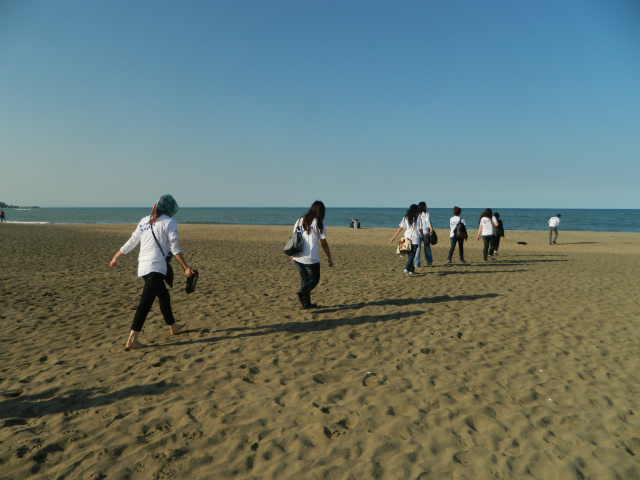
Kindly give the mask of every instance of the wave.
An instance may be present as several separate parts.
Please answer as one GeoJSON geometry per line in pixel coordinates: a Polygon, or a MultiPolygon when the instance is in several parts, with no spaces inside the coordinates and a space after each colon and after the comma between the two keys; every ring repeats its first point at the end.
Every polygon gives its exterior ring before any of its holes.
{"type": "Polygon", "coordinates": [[[38,221],[7,221],[3,223],[20,224],[49,224],[52,222],[38,221]]]}

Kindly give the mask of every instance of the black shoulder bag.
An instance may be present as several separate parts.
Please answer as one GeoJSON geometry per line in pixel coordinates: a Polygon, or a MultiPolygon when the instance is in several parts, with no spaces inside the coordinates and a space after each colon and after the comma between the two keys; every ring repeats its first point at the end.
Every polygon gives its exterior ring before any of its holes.
{"type": "Polygon", "coordinates": [[[174,274],[170,261],[173,256],[174,255],[170,252],[168,256],[165,256],[161,246],[156,237],[153,229],[153,225],[150,224],[151,231],[154,239],[166,261],[167,265],[167,271],[165,277],[165,281],[169,287],[173,287],[174,274]]]}

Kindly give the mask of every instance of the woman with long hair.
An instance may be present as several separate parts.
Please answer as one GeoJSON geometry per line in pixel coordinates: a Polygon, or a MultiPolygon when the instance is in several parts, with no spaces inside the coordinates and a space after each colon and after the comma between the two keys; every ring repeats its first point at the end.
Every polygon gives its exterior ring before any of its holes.
{"type": "Polygon", "coordinates": [[[293,232],[299,231],[302,235],[303,243],[303,251],[292,256],[301,278],[301,285],[300,289],[297,293],[298,300],[302,309],[317,308],[318,304],[311,304],[310,293],[318,284],[320,279],[320,261],[318,251],[318,244],[320,244],[328,259],[328,263],[329,267],[333,267],[333,263],[330,250],[326,238],[326,230],[323,224],[323,220],[325,215],[325,205],[320,201],[315,201],[311,206],[308,212],[302,217],[298,219],[294,226],[293,232]]]}
{"type": "Polygon", "coordinates": [[[428,266],[432,266],[433,262],[432,253],[430,247],[430,237],[432,230],[432,226],[430,220],[430,216],[427,210],[427,206],[425,202],[419,202],[418,207],[420,213],[419,220],[419,227],[420,239],[414,262],[415,267],[420,267],[420,262],[421,244],[423,244],[425,257],[428,266]]]}
{"type": "Polygon", "coordinates": [[[407,211],[394,235],[391,239],[392,245],[402,229],[405,229],[404,238],[408,238],[411,243],[411,249],[408,253],[408,257],[404,272],[407,276],[412,276],[415,270],[414,261],[420,240],[419,225],[419,218],[420,212],[418,206],[414,204],[412,204],[407,211]]]}
{"type": "Polygon", "coordinates": [[[461,263],[466,263],[464,259],[463,243],[467,241],[466,234],[464,238],[459,238],[457,234],[458,226],[460,223],[466,227],[465,220],[460,217],[461,213],[461,209],[454,205],[453,212],[454,216],[450,218],[450,249],[448,255],[448,263],[451,263],[453,254],[457,243],[459,250],[459,258],[461,263]]]}
{"type": "Polygon", "coordinates": [[[165,278],[168,270],[167,265],[167,255],[171,253],[182,267],[186,276],[190,277],[194,275],[194,271],[186,264],[178,243],[177,222],[171,218],[178,210],[178,204],[171,195],[163,195],[153,207],[151,215],[142,219],[129,239],[114,256],[109,265],[112,269],[118,266],[120,258],[133,250],[140,243],[140,251],[138,259],[138,276],[145,280],[141,298],[132,324],[129,338],[126,344],[126,349],[138,349],[146,346],[138,341],[138,337],[156,297],[158,297],[161,312],[166,323],[170,328],[170,333],[175,336],[185,325],[176,323],[173,314],[170,301],[170,295],[165,285],[165,278]]]}
{"type": "Polygon", "coordinates": [[[483,257],[484,261],[487,261],[487,256],[493,260],[495,259],[493,255],[495,248],[495,238],[493,234],[494,228],[499,225],[490,208],[486,208],[482,213],[479,219],[477,239],[479,241],[481,236],[484,244],[483,249],[483,257]]]}

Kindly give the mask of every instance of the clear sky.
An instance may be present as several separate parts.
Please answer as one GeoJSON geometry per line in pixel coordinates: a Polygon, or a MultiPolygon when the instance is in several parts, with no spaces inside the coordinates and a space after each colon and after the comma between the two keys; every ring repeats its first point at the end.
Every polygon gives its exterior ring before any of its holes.
{"type": "Polygon", "coordinates": [[[310,1],[195,1],[77,0],[24,1],[0,0],[0,201],[49,207],[150,206],[162,193],[172,193],[183,207],[246,206],[305,206],[320,198],[328,207],[402,207],[423,200],[431,207],[640,208],[640,1],[477,1],[310,1]]]}

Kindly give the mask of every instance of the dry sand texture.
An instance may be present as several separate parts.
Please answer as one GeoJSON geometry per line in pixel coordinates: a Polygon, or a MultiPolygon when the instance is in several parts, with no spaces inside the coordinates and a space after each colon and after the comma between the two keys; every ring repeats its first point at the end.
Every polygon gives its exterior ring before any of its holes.
{"type": "Polygon", "coordinates": [[[639,234],[560,233],[560,246],[547,246],[548,232],[509,232],[497,262],[481,262],[481,243],[471,239],[466,245],[468,265],[444,265],[448,244],[447,231],[439,231],[440,243],[434,247],[435,268],[420,268],[412,279],[402,275],[403,261],[388,242],[394,230],[329,228],[329,239],[336,266],[330,271],[323,257],[322,280],[312,297],[325,307],[315,311],[299,311],[294,300],[300,276],[281,250],[291,231],[286,227],[179,226],[186,259],[202,273],[196,294],[186,296],[182,280],[172,294],[177,319],[189,321],[185,334],[170,338],[156,303],[140,339],[151,347],[128,353],[123,348],[143,283],[136,278],[137,251],[126,257],[121,268],[111,272],[106,266],[114,252],[124,243],[134,226],[38,226],[2,225],[0,229],[1,271],[0,316],[3,334],[0,346],[0,478],[89,479],[233,478],[238,479],[640,479],[640,423],[639,234]]]}

